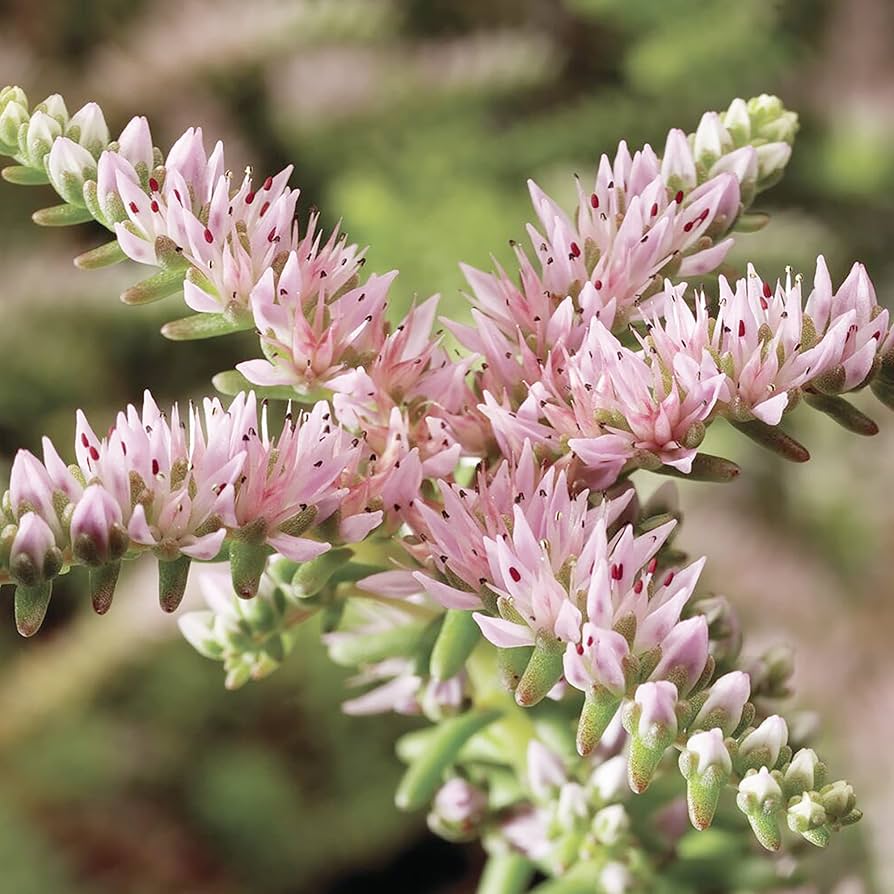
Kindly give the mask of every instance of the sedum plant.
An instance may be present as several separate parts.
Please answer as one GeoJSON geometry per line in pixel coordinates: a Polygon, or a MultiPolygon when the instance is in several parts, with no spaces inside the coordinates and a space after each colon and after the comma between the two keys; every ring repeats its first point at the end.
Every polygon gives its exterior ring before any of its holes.
{"type": "Polygon", "coordinates": [[[52,184],[61,202],[33,215],[39,225],[103,224],[111,239],[74,260],[85,269],[131,260],[152,270],[121,296],[134,305],[181,293],[191,312],[161,330],[173,340],[198,340],[254,328],[261,352],[214,378],[220,397],[163,412],[148,393],[100,436],[78,412],[73,455],[44,440],[42,457],[18,451],[1,505],[0,580],[14,584],[16,627],[28,637],[41,627],[56,576],[82,565],[95,611],[110,610],[122,562],[150,553],[157,559],[161,608],[175,611],[196,562],[209,608],[180,617],[181,632],[202,655],[222,663],[231,689],[273,672],[295,645],[297,627],[317,615],[332,660],[357,671],[346,712],[420,714],[427,722],[396,746],[407,768],[395,798],[400,809],[427,811],[431,830],[452,841],[480,839],[489,855],[480,894],[717,890],[718,881],[752,890],[783,886],[776,864],[758,862],[743,839],[747,828],[767,851],[826,845],[834,833],[860,819],[852,786],[831,774],[785,711],[791,662],[779,649],[745,661],[733,606],[698,589],[704,559],[691,560],[674,543],[681,514],[670,481],[644,500],[636,492],[637,472],[723,483],[740,474],[734,462],[699,450],[708,427],[719,420],[790,461],[805,462],[809,452],[783,429],[787,415],[802,402],[859,435],[878,429],[845,395],[868,386],[885,405],[894,406],[894,335],[861,264],[836,286],[820,256],[811,284],[793,272],[774,285],[750,267],[740,280],[717,274],[736,235],[766,225],[753,200],[782,176],[798,124],[777,98],[762,96],[704,115],[694,134],[671,130],[660,155],[648,146],[601,157],[594,180],[578,182],[578,204],[570,215],[531,182],[537,224],[528,227],[530,246],[515,245],[518,270],[465,268],[472,323],[442,322],[464,351],[450,356],[443,331],[434,334],[438,297],[416,304],[396,326],[387,319],[388,295],[395,273],[363,275],[364,252],[339,232],[322,233],[316,213],[299,223],[290,167],[272,176],[232,175],[219,142],[208,154],[200,129],[189,129],[166,154],[154,146],[146,119],[134,118],[114,141],[93,102],[72,115],[56,94],[32,108],[21,88],[0,92],[0,151],[13,159],[2,175],[13,184],[52,184]],[[728,843],[730,856],[709,873],[685,826],[728,843]]]}

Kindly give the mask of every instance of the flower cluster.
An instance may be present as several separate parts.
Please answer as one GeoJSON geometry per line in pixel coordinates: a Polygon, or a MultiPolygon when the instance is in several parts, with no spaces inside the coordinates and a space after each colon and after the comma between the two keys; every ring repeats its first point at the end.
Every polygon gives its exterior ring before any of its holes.
{"type": "Polygon", "coordinates": [[[671,130],[660,156],[648,146],[601,159],[591,188],[578,183],[578,207],[570,217],[534,183],[529,186],[539,224],[529,227],[533,255],[516,245],[519,276],[463,268],[472,293],[472,325],[444,324],[471,353],[453,362],[434,328],[439,298],[432,295],[392,326],[387,307],[395,272],[360,278],[365,253],[337,231],[325,238],[315,212],[299,232],[290,167],[263,180],[227,172],[220,143],[207,153],[200,129],[189,128],[166,155],[154,147],[146,119],[134,118],[114,142],[95,103],[70,116],[58,95],[31,109],[21,89],[0,91],[0,150],[17,162],[2,172],[12,183],[52,183],[64,203],[35,214],[40,224],[100,221],[116,238],[77,259],[84,268],[130,259],[161,270],[122,295],[131,304],[182,292],[194,315],[164,326],[170,339],[195,339],[255,327],[263,354],[214,379],[234,399],[162,413],[151,397],[119,414],[104,438],[79,413],[72,466],[44,439],[42,459],[20,450],[0,510],[0,579],[15,583],[17,627],[30,635],[44,618],[54,577],[74,565],[88,566],[94,608],[108,610],[123,560],[149,552],[158,559],[162,607],[178,607],[192,560],[230,562],[205,568],[201,579],[209,607],[181,618],[183,634],[202,655],[223,662],[230,688],[269,674],[294,648],[297,625],[316,615],[332,660],[358,671],[351,683],[366,689],[343,704],[352,715],[387,711],[426,716],[434,725],[402,738],[397,751],[409,765],[395,797],[398,807],[429,810],[430,828],[453,841],[482,836],[496,863],[508,857],[520,892],[537,870],[610,893],[651,886],[662,868],[627,801],[668,768],[667,752],[676,747],[687,796],[652,812],[671,846],[688,816],[696,830],[708,828],[727,787],[762,845],[779,849],[784,826],[818,846],[861,816],[847,782],[827,783],[825,767],[790,732],[775,703],[787,692],[788,660],[768,655],[750,677],[739,660],[741,633],[722,597],[693,598],[705,560],[689,561],[673,542],[681,514],[663,487],[643,505],[628,475],[638,469],[724,481],[739,473],[732,462],[698,452],[709,425],[719,417],[790,459],[806,460],[807,451],[778,428],[786,413],[801,400],[859,434],[873,434],[877,427],[842,396],[867,385],[894,408],[894,333],[861,264],[835,290],[822,257],[805,300],[799,275],[772,286],[751,267],[740,281],[718,276],[689,291],[685,279],[716,271],[730,249],[733,232],[763,226],[764,216],[747,213],[756,195],[778,179],[789,159],[797,121],[775,98],[764,96],[704,116],[694,134],[671,130]],[[248,382],[269,398],[294,400],[304,408],[274,433],[248,382]]]}
{"type": "MultiPolygon", "coordinates": [[[[202,408],[191,407],[183,421],[176,405],[164,414],[147,391],[141,411],[132,405],[119,414],[105,438],[97,437],[83,413],[78,414],[75,448],[77,463],[67,467],[50,441],[43,439],[43,462],[26,450],[19,451],[13,464],[9,489],[3,499],[3,572],[19,586],[16,602],[21,632],[33,633],[42,622],[53,578],[71,563],[90,566],[94,604],[101,613],[109,608],[122,557],[150,550],[160,561],[161,602],[166,611],[175,609],[182,597],[190,559],[211,560],[227,545],[236,591],[246,597],[254,595],[268,555],[274,550],[296,561],[307,561],[328,550],[331,544],[303,536],[338,512],[349,491],[351,470],[358,460],[360,446],[332,422],[328,405],[322,402],[297,418],[289,416],[278,438],[269,435],[266,406],[259,411],[254,393],[238,395],[226,409],[218,400],[206,400],[202,408]],[[39,605],[21,614],[34,598],[39,605]]],[[[381,512],[372,511],[353,518],[340,513],[333,539],[360,539],[381,520],[381,512]]]]}
{"type": "Polygon", "coordinates": [[[482,410],[489,416],[503,452],[517,453],[526,438],[563,463],[574,457],[582,465],[581,476],[592,486],[605,487],[631,468],[670,469],[689,474],[708,425],[720,416],[796,460],[807,458],[804,450],[774,429],[801,397],[851,429],[868,435],[876,432],[875,424],[840,396],[872,383],[892,342],[887,309],[880,307],[864,267],[857,263],[836,292],[822,257],[818,258],[813,290],[804,301],[800,275],[771,286],[750,266],[746,277],[732,284],[721,276],[716,304],[702,290],[688,304],[684,285],[664,284],[664,314],[649,317],[642,330],[634,329],[636,348],[625,344],[598,320],[593,321],[579,350],[565,353],[559,368],[543,368],[542,380],[532,385],[524,402],[516,409],[486,393],[482,410]]]}
{"type": "Polygon", "coordinates": [[[494,274],[463,268],[472,293],[474,328],[448,323],[463,345],[485,357],[487,364],[479,383],[499,401],[507,395],[523,400],[524,384],[539,379],[539,367],[555,350],[577,351],[594,319],[610,330],[623,329],[630,320],[641,320],[664,310],[663,278],[703,275],[719,267],[732,245],[730,232],[757,194],[781,174],[790,156],[797,121],[775,99],[763,96],[747,103],[737,99],[724,114],[706,113],[693,136],[674,129],[668,134],[661,159],[648,145],[632,154],[622,141],[613,162],[603,155],[592,190],[586,190],[578,180],[578,206],[573,220],[532,181],[529,188],[541,228],[528,227],[537,264],[519,247],[515,248],[521,273],[518,285],[501,267],[494,274]]]}

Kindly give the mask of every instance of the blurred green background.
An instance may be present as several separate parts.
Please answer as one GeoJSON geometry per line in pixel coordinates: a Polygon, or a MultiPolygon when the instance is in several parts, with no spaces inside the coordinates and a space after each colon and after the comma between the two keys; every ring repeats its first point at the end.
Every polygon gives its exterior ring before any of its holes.
{"type": "MultiPolygon", "coordinates": [[[[6,0],[0,31],[0,83],[19,83],[34,100],[61,90],[72,112],[90,98],[102,104],[114,133],[134,114],[148,114],[157,144],[166,147],[190,123],[226,141],[229,165],[271,172],[292,160],[304,212],[318,204],[329,227],[340,218],[353,240],[370,245],[369,270],[400,269],[395,310],[438,290],[448,314],[464,314],[457,260],[487,267],[491,252],[504,261],[530,215],[524,179],[530,176],[569,206],[575,171],[587,176],[620,139],[660,146],[668,126],[693,129],[701,112],[759,92],[777,92],[803,117],[794,159],[784,182],[760,202],[774,217],[764,233],[743,237],[730,261],[740,268],[751,258],[769,280],[790,265],[808,275],[820,250],[839,280],[856,258],[868,264],[883,302],[894,279],[894,8],[889,0],[380,0],[105,0],[97,2],[6,0]]],[[[0,635],[0,894],[65,894],[433,892],[472,892],[481,854],[431,840],[421,818],[397,815],[390,798],[399,769],[390,744],[412,722],[397,718],[348,719],[337,712],[344,676],[328,666],[312,630],[287,667],[266,682],[227,694],[219,667],[197,656],[155,606],[153,567],[135,568],[107,619],[93,617],[77,575],[60,587],[42,635],[26,643],[13,633],[11,593],[1,594],[8,619],[0,635]]],[[[892,456],[894,425],[875,407],[883,429],[874,443],[859,442],[802,410],[792,424],[814,451],[812,464],[787,469],[720,430],[708,448],[742,461],[748,474],[724,490],[685,486],[686,545],[710,556],[708,584],[734,598],[759,645],[786,640],[798,648],[799,705],[822,711],[821,743],[859,787],[868,815],[860,831],[837,838],[811,890],[849,893],[894,891],[894,787],[889,745],[894,729],[892,456]]],[[[29,212],[52,201],[48,193],[0,184],[0,462],[7,467],[17,446],[37,448],[43,431],[69,444],[78,405],[102,421],[148,386],[163,400],[206,392],[210,375],[255,352],[251,336],[177,346],[156,335],[160,323],[181,314],[178,300],[127,310],[115,296],[141,273],[120,267],[94,274],[76,273],[69,259],[100,240],[99,228],[41,232],[29,223],[29,212]]]]}

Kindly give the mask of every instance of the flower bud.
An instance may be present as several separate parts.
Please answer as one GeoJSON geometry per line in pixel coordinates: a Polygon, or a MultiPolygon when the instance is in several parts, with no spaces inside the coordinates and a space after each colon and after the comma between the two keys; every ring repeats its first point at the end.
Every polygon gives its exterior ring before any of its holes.
{"type": "Polygon", "coordinates": [[[758,167],[758,190],[763,189],[775,183],[790,159],[792,152],[791,146],[784,142],[773,142],[756,147],[758,167]]]}
{"type": "Polygon", "coordinates": [[[33,587],[56,576],[61,569],[63,561],[62,554],[56,545],[54,533],[47,523],[34,512],[26,512],[19,521],[18,530],[12,543],[10,554],[10,571],[17,581],[27,587],[33,587]]]}
{"type": "Polygon", "coordinates": [[[665,751],[674,742],[678,727],[676,712],[677,690],[673,683],[666,681],[644,683],[638,687],[632,704],[627,705],[623,717],[624,725],[631,737],[628,773],[630,786],[634,792],[640,793],[646,789],[665,751]]]}
{"type": "Polygon", "coordinates": [[[597,766],[588,780],[587,787],[603,803],[608,804],[620,798],[627,788],[627,759],[622,755],[616,755],[597,766]]]}
{"type": "Polygon", "coordinates": [[[568,780],[564,764],[559,756],[540,742],[533,739],[528,746],[527,755],[527,774],[530,787],[535,797],[544,800],[550,800],[558,789],[568,780]]]}
{"type": "Polygon", "coordinates": [[[708,656],[708,625],[705,616],[698,615],[677,624],[661,643],[661,658],[652,675],[654,679],[666,679],[675,684],[681,697],[685,697],[700,679],[703,673],[708,656]]]}
{"type": "Polygon", "coordinates": [[[793,799],[787,810],[786,818],[789,828],[818,846],[825,846],[830,837],[830,831],[825,827],[828,817],[821,801],[816,792],[804,792],[799,798],[793,799]]]}
{"type": "Polygon", "coordinates": [[[96,177],[96,164],[90,152],[82,146],[67,137],[61,137],[53,143],[47,162],[47,171],[53,187],[68,204],[84,205],[83,186],[85,181],[96,177]]]}
{"type": "Polygon", "coordinates": [[[752,770],[741,780],[738,790],[737,804],[739,808],[747,817],[754,833],[760,843],[768,850],[777,851],[782,843],[778,820],[778,816],[783,796],[782,790],[777,780],[765,766],[758,771],[752,770]]]}
{"type": "Polygon", "coordinates": [[[737,767],[741,773],[748,769],[757,769],[762,766],[773,768],[779,760],[781,750],[785,747],[788,739],[788,731],[786,721],[779,715],[772,715],[764,720],[760,725],[746,736],[740,744],[737,759],[737,767]]]}
{"type": "Polygon", "coordinates": [[[823,787],[818,794],[826,812],[830,819],[837,820],[844,818],[855,808],[856,798],[852,786],[844,780],[839,780],[823,787]]]}
{"type": "Polygon", "coordinates": [[[751,138],[751,120],[746,101],[740,98],[735,98],[722,116],[722,122],[732,136],[735,143],[740,146],[749,142],[751,138]]]}
{"type": "Polygon", "coordinates": [[[775,96],[764,94],[749,100],[747,104],[747,112],[750,120],[751,134],[751,139],[766,141],[779,141],[789,144],[793,142],[799,126],[797,114],[793,112],[786,110],[781,100],[775,96]]]}
{"type": "Polygon", "coordinates": [[[178,625],[182,634],[189,644],[198,652],[205,657],[215,660],[219,660],[223,657],[224,649],[220,642],[215,629],[217,617],[213,611],[203,610],[183,614],[178,620],[178,625]]]}
{"type": "Polygon", "coordinates": [[[28,104],[23,92],[21,95],[9,94],[0,97],[0,148],[4,149],[4,154],[16,154],[19,150],[18,136],[21,125],[29,122],[28,104]]]}
{"type": "Polygon", "coordinates": [[[722,789],[732,772],[732,762],[721,729],[716,728],[691,735],[679,760],[681,772],[687,780],[687,798],[690,820],[696,829],[703,830],[709,827],[713,819],[722,789]]]}
{"type": "Polygon", "coordinates": [[[151,135],[147,119],[143,117],[133,117],[124,129],[118,139],[118,153],[125,159],[139,172],[144,168],[147,174],[154,167],[154,156],[151,135]]]}
{"type": "Polygon", "coordinates": [[[681,190],[688,192],[696,186],[697,181],[695,165],[691,150],[685,134],[679,128],[669,131],[661,164],[661,176],[668,188],[674,191],[681,190]]]}
{"type": "Polygon", "coordinates": [[[563,830],[572,831],[580,827],[580,823],[589,816],[589,807],[587,801],[585,789],[576,782],[567,782],[559,790],[556,808],[556,819],[563,830]]]}
{"type": "Polygon", "coordinates": [[[95,160],[108,145],[110,138],[108,127],[101,109],[95,102],[89,102],[76,112],[70,120],[66,131],[68,135],[89,152],[95,160]]]}
{"type": "Polygon", "coordinates": [[[719,727],[725,736],[731,734],[741,722],[743,710],[750,694],[750,681],[748,675],[740,671],[734,671],[721,677],[714,682],[703,705],[691,725],[692,729],[706,729],[719,727]]]}
{"type": "Polygon", "coordinates": [[[592,832],[599,843],[609,847],[615,846],[622,843],[630,827],[630,819],[624,806],[620,804],[614,804],[598,811],[595,815],[592,822],[592,832]]]}
{"type": "Polygon", "coordinates": [[[821,763],[815,751],[809,748],[805,748],[798,751],[784,771],[783,778],[786,793],[793,795],[809,790],[818,789],[824,784],[826,770],[825,765],[821,763]]]}
{"type": "Polygon", "coordinates": [[[693,607],[707,618],[709,629],[709,643],[710,651],[719,667],[728,666],[737,658],[741,649],[742,639],[741,625],[737,613],[725,596],[713,596],[697,600],[693,607]]]}
{"type": "Polygon", "coordinates": [[[434,799],[433,808],[428,817],[428,825],[435,833],[448,840],[457,841],[466,840],[473,837],[486,813],[488,805],[487,795],[481,789],[464,779],[455,776],[439,789],[434,799]]]}
{"type": "Polygon", "coordinates": [[[69,114],[63,98],[60,94],[52,94],[47,97],[35,107],[35,112],[44,113],[58,122],[63,129],[69,121],[69,114]]]}
{"type": "Polygon", "coordinates": [[[693,150],[696,160],[706,168],[710,168],[731,146],[729,135],[723,125],[719,115],[715,112],[707,112],[702,116],[694,137],[693,150]]]}
{"type": "Polygon", "coordinates": [[[36,513],[50,526],[56,536],[61,536],[62,530],[57,513],[57,502],[54,496],[54,486],[46,469],[35,456],[26,450],[20,450],[16,453],[10,475],[9,497],[11,510],[16,518],[29,511],[36,513]]]}
{"type": "Polygon", "coordinates": [[[616,860],[605,864],[600,872],[598,889],[606,894],[629,894],[634,888],[634,879],[628,867],[616,860]]]}
{"type": "Polygon", "coordinates": [[[44,160],[49,153],[53,143],[62,133],[62,125],[53,117],[41,111],[37,111],[31,116],[25,135],[24,146],[20,146],[29,163],[33,167],[42,169],[44,165],[44,160]]]}
{"type": "Polygon", "coordinates": [[[118,503],[105,488],[98,484],[91,484],[86,490],[74,509],[71,522],[71,540],[74,554],[78,559],[86,564],[98,566],[120,558],[127,548],[127,536],[123,526],[122,513],[118,503]]]}

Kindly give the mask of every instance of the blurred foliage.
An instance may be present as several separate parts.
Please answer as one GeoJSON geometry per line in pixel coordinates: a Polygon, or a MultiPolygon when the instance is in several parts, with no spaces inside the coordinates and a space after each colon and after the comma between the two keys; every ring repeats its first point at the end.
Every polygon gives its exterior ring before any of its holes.
{"type": "MultiPolygon", "coordinates": [[[[754,260],[768,279],[790,264],[810,275],[817,250],[824,251],[837,278],[858,258],[869,264],[882,298],[893,282],[894,189],[891,40],[866,31],[889,7],[885,0],[517,0],[260,0],[256,3],[165,0],[5,3],[0,46],[0,81],[19,81],[32,94],[63,90],[71,108],[95,98],[119,128],[132,114],[148,114],[162,146],[192,122],[225,139],[236,160],[266,171],[295,161],[303,214],[317,203],[329,227],[340,219],[354,241],[370,245],[370,270],[401,269],[393,312],[440,291],[445,315],[464,314],[458,260],[488,267],[491,254],[509,263],[508,239],[522,238],[529,213],[525,179],[530,176],[567,204],[573,193],[572,171],[586,179],[619,139],[660,146],[668,126],[691,128],[704,108],[725,107],[733,96],[778,91],[803,117],[790,174],[767,198],[775,215],[768,231],[742,239],[730,265],[754,260]]],[[[53,605],[48,634],[24,645],[8,623],[0,627],[0,661],[10,670],[0,688],[0,705],[32,705],[35,721],[0,713],[0,891],[18,894],[188,891],[212,894],[378,890],[463,891],[480,856],[427,844],[420,817],[400,817],[390,805],[398,768],[390,744],[407,721],[348,719],[336,713],[343,677],[325,662],[311,632],[283,673],[234,694],[224,692],[217,666],[201,661],[165,624],[164,635],[145,640],[88,614],[77,579],[53,605]],[[113,636],[125,637],[126,649],[102,645],[113,636]],[[28,670],[43,661],[50,670],[37,676],[28,670]]],[[[42,431],[68,442],[77,405],[102,415],[149,387],[164,399],[202,394],[211,374],[255,352],[251,336],[185,345],[165,343],[156,333],[161,322],[179,315],[179,298],[141,309],[122,308],[115,298],[128,273],[75,273],[68,259],[99,241],[98,230],[36,231],[27,218],[46,196],[1,184],[0,199],[3,325],[0,329],[0,450],[7,465],[16,446],[37,447],[42,431]]],[[[794,417],[801,436],[816,449],[817,461],[792,473],[720,430],[707,448],[743,461],[749,482],[729,491],[734,511],[791,536],[807,556],[848,581],[849,595],[872,594],[873,560],[891,540],[873,485],[855,481],[853,457],[869,455],[873,475],[884,475],[885,458],[804,415],[794,417]]],[[[826,887],[846,869],[869,879],[857,835],[827,858],[826,887]]],[[[122,616],[153,599],[149,587],[134,583],[112,610],[122,616]]]]}

